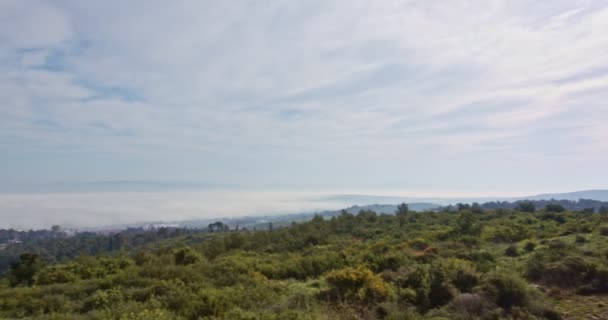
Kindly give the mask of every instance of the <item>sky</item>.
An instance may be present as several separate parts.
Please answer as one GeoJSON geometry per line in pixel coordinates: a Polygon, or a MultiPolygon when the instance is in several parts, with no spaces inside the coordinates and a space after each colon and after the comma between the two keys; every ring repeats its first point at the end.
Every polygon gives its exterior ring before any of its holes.
{"type": "Polygon", "coordinates": [[[34,190],[52,193],[67,185],[77,191],[83,185],[134,183],[149,183],[246,190],[335,190],[374,189],[441,190],[506,193],[549,192],[605,188],[608,180],[608,36],[608,2],[601,0],[362,1],[358,0],[256,1],[57,1],[2,0],[0,8],[0,191],[9,194],[34,190]]]}

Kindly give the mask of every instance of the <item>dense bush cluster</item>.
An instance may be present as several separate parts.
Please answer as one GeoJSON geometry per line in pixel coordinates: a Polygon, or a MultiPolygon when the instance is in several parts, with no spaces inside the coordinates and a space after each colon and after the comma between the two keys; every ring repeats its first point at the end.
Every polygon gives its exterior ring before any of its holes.
{"type": "Polygon", "coordinates": [[[112,255],[85,255],[57,264],[35,253],[23,253],[0,283],[0,319],[101,319],[105,320],[190,319],[436,319],[561,319],[554,305],[560,294],[598,295],[608,292],[608,244],[605,237],[606,217],[599,213],[566,211],[556,206],[544,209],[532,208],[524,202],[519,211],[507,209],[485,211],[478,207],[464,207],[458,212],[412,212],[402,205],[395,216],[364,211],[356,215],[345,213],[330,219],[316,217],[308,222],[268,231],[222,231],[209,234],[192,234],[157,241],[112,255]]]}

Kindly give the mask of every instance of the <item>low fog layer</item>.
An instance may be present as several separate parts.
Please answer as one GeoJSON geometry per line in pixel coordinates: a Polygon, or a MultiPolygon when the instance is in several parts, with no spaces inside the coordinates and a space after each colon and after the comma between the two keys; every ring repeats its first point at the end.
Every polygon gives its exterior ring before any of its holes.
{"type": "Polygon", "coordinates": [[[21,229],[44,228],[57,224],[68,227],[92,227],[150,221],[167,221],[251,215],[268,215],[343,208],[349,205],[348,200],[333,199],[319,193],[307,192],[257,192],[235,191],[194,191],[190,192],[134,192],[27,194],[0,194],[0,212],[2,217],[0,228],[12,227],[21,229]]]}
{"type": "MultiPolygon", "coordinates": [[[[255,191],[233,190],[210,190],[200,191],[191,190],[187,191],[169,191],[137,192],[133,191],[113,192],[30,193],[14,194],[0,194],[0,228],[11,228],[24,229],[47,228],[55,224],[77,228],[95,227],[142,222],[187,220],[192,219],[209,219],[225,217],[239,217],[249,215],[271,215],[336,210],[356,205],[379,204],[396,204],[402,202],[428,202],[445,205],[458,202],[489,201],[498,199],[509,200],[522,199],[523,194],[511,194],[504,192],[497,194],[474,192],[432,192],[405,190],[360,190],[348,192],[344,190],[318,191],[255,191]]],[[[579,198],[579,194],[548,194],[544,198],[558,198],[562,199],[579,198]]]]}

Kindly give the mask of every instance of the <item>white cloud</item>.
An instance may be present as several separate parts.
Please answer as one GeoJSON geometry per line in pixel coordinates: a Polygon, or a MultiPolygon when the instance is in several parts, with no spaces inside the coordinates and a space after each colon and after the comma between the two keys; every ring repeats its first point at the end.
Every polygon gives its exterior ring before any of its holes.
{"type": "MultiPolygon", "coordinates": [[[[160,1],[101,2],[63,1],[55,2],[11,1],[0,4],[0,96],[5,103],[0,108],[2,141],[17,153],[25,149],[55,150],[63,148],[93,152],[157,155],[168,153],[199,159],[203,178],[212,171],[233,172],[232,182],[242,175],[243,184],[283,184],[319,169],[317,162],[324,162],[330,172],[340,172],[342,162],[355,161],[354,167],[362,170],[380,154],[389,160],[383,175],[392,175],[401,166],[432,164],[416,157],[455,157],[462,163],[479,161],[471,153],[481,152],[500,158],[519,152],[524,156],[547,155],[607,159],[602,123],[607,120],[605,102],[589,102],[587,91],[606,88],[607,77],[588,72],[608,67],[607,45],[608,11],[602,1],[553,1],[547,4],[533,1],[362,1],[237,2],[182,1],[170,4],[160,1]],[[577,140],[581,153],[571,153],[542,146],[550,138],[540,133],[546,126],[565,140],[577,140]],[[250,172],[252,162],[270,162],[261,166],[290,169],[284,176],[267,177],[268,171],[250,172]],[[583,108],[588,111],[572,120],[564,115],[583,108]]],[[[413,183],[425,183],[426,176],[412,176],[413,183]]],[[[462,165],[462,171],[475,171],[473,165],[462,165]]],[[[342,178],[339,174],[317,180],[342,178]]]]}

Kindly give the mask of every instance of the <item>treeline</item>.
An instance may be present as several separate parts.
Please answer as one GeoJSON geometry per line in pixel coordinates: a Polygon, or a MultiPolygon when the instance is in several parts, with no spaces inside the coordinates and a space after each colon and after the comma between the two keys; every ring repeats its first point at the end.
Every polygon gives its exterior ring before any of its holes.
{"type": "Polygon", "coordinates": [[[1,230],[7,241],[18,240],[18,242],[7,245],[0,253],[0,275],[8,271],[10,264],[18,259],[22,253],[35,253],[45,261],[52,263],[67,261],[82,255],[88,255],[109,254],[121,251],[126,251],[162,240],[200,233],[206,230],[185,229],[164,227],[148,230],[141,228],[131,228],[110,234],[102,234],[94,232],[80,232],[69,235],[56,225],[50,230],[22,231],[8,230],[1,230]]]}
{"type": "Polygon", "coordinates": [[[63,238],[68,236],[68,233],[66,231],[62,230],[60,226],[54,226],[49,230],[45,229],[39,230],[33,230],[23,231],[12,229],[0,229],[0,244],[7,244],[13,242],[19,242],[37,240],[42,240],[56,238],[63,238]]]}
{"type": "Polygon", "coordinates": [[[480,208],[485,210],[506,209],[521,209],[523,205],[528,208],[534,208],[526,210],[545,209],[549,211],[561,210],[562,211],[567,210],[591,213],[597,212],[604,213],[608,213],[608,202],[588,199],[580,199],[576,201],[566,200],[559,200],[551,199],[549,200],[523,200],[510,202],[508,201],[497,201],[482,203],[465,204],[461,203],[440,208],[441,211],[452,211],[464,208],[480,208]]]}

